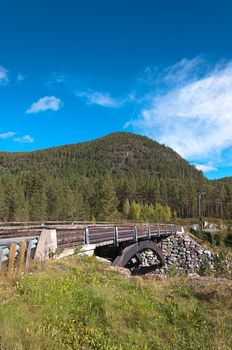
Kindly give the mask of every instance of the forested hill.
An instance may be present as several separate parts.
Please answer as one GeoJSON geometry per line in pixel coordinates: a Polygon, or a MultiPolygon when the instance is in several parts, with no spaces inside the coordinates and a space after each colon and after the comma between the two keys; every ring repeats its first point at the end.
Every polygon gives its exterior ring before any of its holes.
{"type": "MultiPolygon", "coordinates": [[[[30,152],[18,153],[0,152],[0,220],[4,221],[9,220],[88,220],[92,219],[101,220],[131,219],[151,221],[167,221],[177,217],[190,217],[197,216],[197,191],[204,190],[207,194],[206,201],[232,202],[232,187],[229,182],[209,181],[193,166],[171,149],[146,137],[133,134],[120,132],[111,134],[93,141],[30,152]]],[[[206,214],[219,216],[218,207],[206,206],[206,214]]]]}
{"type": "Polygon", "coordinates": [[[202,174],[170,148],[160,144],[146,137],[130,133],[114,133],[96,140],[92,141],[69,145],[61,146],[39,151],[16,153],[0,153],[0,166],[1,172],[9,171],[14,172],[24,170],[32,170],[44,168],[50,173],[62,175],[74,171],[79,175],[90,176],[95,176],[99,174],[103,174],[108,170],[115,174],[120,173],[138,175],[161,176],[165,178],[173,178],[178,179],[189,178],[200,179],[202,174]]]}

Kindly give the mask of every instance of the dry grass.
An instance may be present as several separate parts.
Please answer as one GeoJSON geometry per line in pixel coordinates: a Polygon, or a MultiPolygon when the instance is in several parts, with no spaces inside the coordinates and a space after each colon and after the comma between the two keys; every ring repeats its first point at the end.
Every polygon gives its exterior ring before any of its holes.
{"type": "Polygon", "coordinates": [[[141,277],[128,278],[120,275],[98,262],[93,258],[82,258],[73,257],[60,261],[50,261],[43,265],[37,264],[32,267],[31,274],[26,274],[15,277],[12,282],[2,279],[0,283],[0,298],[2,302],[0,309],[0,350],[30,349],[37,350],[81,349],[106,350],[122,349],[144,350],[148,349],[161,350],[230,350],[232,346],[232,286],[230,281],[223,279],[203,278],[190,280],[184,277],[174,277],[160,281],[146,280],[141,277]]]}

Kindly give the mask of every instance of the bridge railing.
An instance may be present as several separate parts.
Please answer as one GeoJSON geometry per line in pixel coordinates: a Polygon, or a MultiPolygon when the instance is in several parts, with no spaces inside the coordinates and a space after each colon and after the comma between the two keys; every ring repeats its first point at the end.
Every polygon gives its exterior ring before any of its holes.
{"type": "Polygon", "coordinates": [[[74,228],[61,228],[57,229],[57,236],[58,246],[69,246],[73,244],[92,244],[101,245],[104,243],[117,245],[119,243],[123,241],[129,240],[136,241],[140,239],[149,239],[153,237],[168,236],[174,234],[180,230],[180,226],[170,224],[138,225],[129,225],[109,225],[105,226],[101,225],[94,225],[81,228],[77,229],[73,227],[74,228]]]}
{"type": "Polygon", "coordinates": [[[28,238],[23,236],[22,238],[9,240],[5,239],[0,239],[0,273],[6,267],[9,273],[14,267],[17,261],[17,268],[20,270],[25,266],[29,265],[30,260],[34,253],[38,242],[38,237],[32,237],[28,238]]]}
{"type": "Polygon", "coordinates": [[[122,242],[127,241],[136,242],[140,240],[170,236],[180,230],[180,226],[169,224],[150,224],[152,225],[144,224],[137,225],[129,224],[118,224],[116,225],[111,223],[103,224],[98,223],[90,225],[78,224],[73,223],[68,225],[63,223],[58,222],[56,225],[53,223],[47,226],[34,223],[31,225],[26,224],[22,225],[17,224],[13,226],[9,225],[0,226],[0,268],[7,264],[11,269],[13,265],[13,260],[20,261],[20,265],[23,262],[28,264],[29,260],[36,248],[42,232],[44,230],[55,230],[56,234],[56,246],[61,247],[65,247],[79,245],[94,244],[95,246],[104,245],[113,245],[117,246],[122,242]]]}

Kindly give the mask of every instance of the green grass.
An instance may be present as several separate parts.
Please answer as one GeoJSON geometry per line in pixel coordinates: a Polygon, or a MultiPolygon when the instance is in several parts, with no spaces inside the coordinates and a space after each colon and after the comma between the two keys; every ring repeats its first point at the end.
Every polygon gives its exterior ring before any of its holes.
{"type": "Polygon", "coordinates": [[[15,350],[28,349],[39,350],[83,349],[103,350],[124,349],[143,350],[148,349],[161,350],[203,350],[228,350],[232,348],[232,309],[231,286],[229,280],[227,285],[216,285],[205,281],[202,286],[190,285],[185,277],[176,277],[161,281],[155,281],[145,280],[139,277],[129,278],[120,275],[93,258],[84,258],[72,257],[62,261],[50,261],[42,265],[35,265],[32,269],[31,274],[26,274],[15,277],[12,285],[10,281],[2,280],[0,284],[0,350],[15,350]],[[207,295],[216,289],[216,297],[208,300],[207,295]]]}

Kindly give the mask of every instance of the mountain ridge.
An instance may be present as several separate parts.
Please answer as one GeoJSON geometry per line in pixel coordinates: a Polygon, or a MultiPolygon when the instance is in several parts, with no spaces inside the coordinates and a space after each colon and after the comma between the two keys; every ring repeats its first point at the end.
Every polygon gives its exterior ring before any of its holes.
{"type": "MultiPolygon", "coordinates": [[[[77,161],[80,158],[88,158],[91,153],[95,153],[95,156],[90,158],[106,163],[102,157],[101,150],[105,148],[106,155],[110,158],[110,152],[115,154],[117,151],[119,156],[116,159],[121,167],[127,162],[135,160],[137,155],[144,160],[149,157],[151,158],[155,156],[155,153],[159,153],[160,157],[164,158],[166,162],[170,162],[170,160],[178,162],[184,167],[190,168],[192,173],[199,174],[203,174],[184,159],[176,152],[169,147],[160,144],[156,141],[144,136],[126,132],[115,132],[93,140],[77,143],[51,147],[44,149],[25,152],[0,152],[0,164],[2,165],[7,157],[9,161],[12,159],[16,160],[16,158],[23,159],[26,157],[31,160],[40,160],[40,156],[47,158],[54,157],[58,159],[61,154],[70,161],[70,156],[75,156],[77,161]],[[124,163],[120,165],[120,159],[124,163]],[[84,153],[88,153],[86,157],[84,153]]],[[[158,171],[154,165],[152,170],[160,172],[159,168],[160,168],[161,159],[158,160],[156,155],[156,160],[159,164],[157,165],[158,171]]],[[[147,165],[144,167],[147,169],[152,168],[147,165]]],[[[151,165],[152,159],[148,159],[151,165]]]]}
{"type": "Polygon", "coordinates": [[[141,217],[147,220],[149,211],[160,210],[156,205],[162,205],[165,212],[167,206],[172,214],[181,217],[196,217],[198,213],[198,191],[206,191],[204,215],[219,217],[220,213],[229,213],[227,207],[223,209],[222,204],[214,205],[214,203],[232,203],[232,186],[230,181],[215,181],[206,179],[202,173],[172,149],[145,136],[123,132],[116,132],[91,141],[84,142],[28,152],[18,152],[14,153],[0,152],[0,220],[29,219],[33,220],[46,219],[87,219],[96,218],[107,219],[117,217],[139,216],[134,211],[141,212],[141,217]],[[134,209],[133,215],[128,211],[133,203],[134,209]]]}

